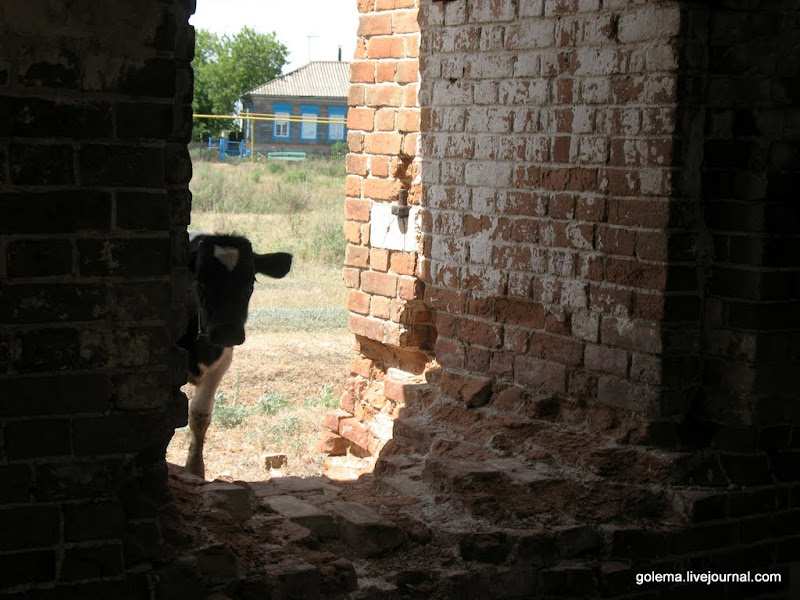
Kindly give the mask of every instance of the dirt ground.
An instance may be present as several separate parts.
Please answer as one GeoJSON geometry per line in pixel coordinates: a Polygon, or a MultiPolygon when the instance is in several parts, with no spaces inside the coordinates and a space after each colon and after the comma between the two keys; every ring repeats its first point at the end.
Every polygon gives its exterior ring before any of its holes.
{"type": "MultiPolygon", "coordinates": [[[[320,401],[321,396],[337,400],[341,394],[349,363],[353,357],[353,335],[344,328],[312,332],[249,332],[245,343],[235,349],[233,364],[219,387],[229,404],[241,405],[248,413],[242,424],[236,427],[224,428],[217,422],[212,422],[207,435],[205,450],[206,479],[257,481],[278,475],[312,476],[321,474],[323,455],[315,448],[321,439],[323,414],[331,409],[320,401]],[[264,414],[258,411],[259,398],[271,392],[280,395],[288,405],[275,414],[264,414]],[[266,453],[285,453],[288,457],[288,465],[278,471],[265,469],[262,456],[266,453]]],[[[189,442],[188,427],[177,430],[167,450],[167,462],[184,465],[189,442]]],[[[191,399],[193,386],[188,385],[183,389],[191,399]]]]}

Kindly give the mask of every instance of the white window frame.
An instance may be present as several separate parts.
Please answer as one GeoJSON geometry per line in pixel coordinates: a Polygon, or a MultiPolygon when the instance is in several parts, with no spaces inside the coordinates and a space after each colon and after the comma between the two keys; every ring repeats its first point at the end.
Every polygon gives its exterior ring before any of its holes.
{"type": "Polygon", "coordinates": [[[328,141],[333,142],[345,140],[346,134],[346,107],[337,107],[328,107],[329,122],[328,127],[328,141]],[[341,117],[341,122],[338,121],[341,117]]]}
{"type": "Polygon", "coordinates": [[[303,105],[301,108],[302,119],[300,137],[301,141],[312,142],[316,142],[318,138],[318,125],[316,121],[319,114],[319,107],[303,105]],[[304,119],[314,119],[311,121],[307,121],[304,119]]]}
{"type": "Polygon", "coordinates": [[[276,117],[286,117],[287,120],[275,120],[275,137],[280,138],[288,138],[290,134],[289,129],[288,113],[276,113],[276,117]]]}
{"type": "Polygon", "coordinates": [[[275,118],[273,130],[273,137],[282,140],[289,139],[291,135],[290,121],[289,120],[291,116],[291,105],[276,105],[274,107],[274,114],[275,118]]]}

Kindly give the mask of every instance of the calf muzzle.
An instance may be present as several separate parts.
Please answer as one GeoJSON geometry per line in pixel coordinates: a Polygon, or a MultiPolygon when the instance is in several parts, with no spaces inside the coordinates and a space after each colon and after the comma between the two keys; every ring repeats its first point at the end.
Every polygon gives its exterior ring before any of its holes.
{"type": "Polygon", "coordinates": [[[241,345],[245,340],[245,333],[244,328],[238,325],[233,325],[223,324],[210,327],[208,332],[209,340],[213,345],[228,346],[232,346],[241,345]]]}

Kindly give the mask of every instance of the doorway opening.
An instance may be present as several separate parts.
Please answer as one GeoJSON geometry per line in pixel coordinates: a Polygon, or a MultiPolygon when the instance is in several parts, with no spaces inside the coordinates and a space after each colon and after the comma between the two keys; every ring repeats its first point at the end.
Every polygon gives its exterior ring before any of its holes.
{"type": "MultiPolygon", "coordinates": [[[[274,475],[317,476],[333,466],[343,478],[371,471],[380,450],[392,434],[392,422],[403,406],[397,390],[422,382],[425,366],[432,362],[430,313],[425,308],[422,275],[424,271],[419,160],[416,149],[419,135],[418,78],[419,29],[414,1],[405,6],[372,7],[362,17],[352,63],[315,60],[260,84],[241,95],[239,122],[195,115],[195,132],[206,132],[189,146],[193,162],[191,230],[245,234],[258,252],[291,251],[296,261],[285,279],[258,281],[250,305],[247,342],[234,350],[234,360],[219,388],[206,447],[208,478],[256,481],[274,475]],[[412,205],[404,217],[391,216],[401,190],[412,205]],[[402,42],[386,48],[367,45],[391,39],[402,42]],[[219,131],[222,123],[228,123],[240,133],[219,131]],[[375,14],[385,23],[374,30],[375,14]],[[375,214],[384,216],[376,228],[375,214]]],[[[166,453],[170,462],[182,465],[189,443],[189,430],[178,430],[166,453]]],[[[214,60],[214,52],[203,49],[212,34],[200,31],[195,61],[214,60]]],[[[204,86],[206,61],[195,78],[195,98],[207,99],[204,86]]],[[[354,14],[367,8],[353,3],[354,14]]]]}

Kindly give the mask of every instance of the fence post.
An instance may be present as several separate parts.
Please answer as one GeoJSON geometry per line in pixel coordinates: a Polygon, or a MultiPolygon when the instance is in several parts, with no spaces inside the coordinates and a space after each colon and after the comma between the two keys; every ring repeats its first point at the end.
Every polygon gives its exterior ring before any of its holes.
{"type": "Polygon", "coordinates": [[[224,138],[220,138],[220,143],[219,141],[220,147],[220,153],[219,158],[220,162],[224,162],[225,160],[226,148],[226,141],[224,138]]]}

